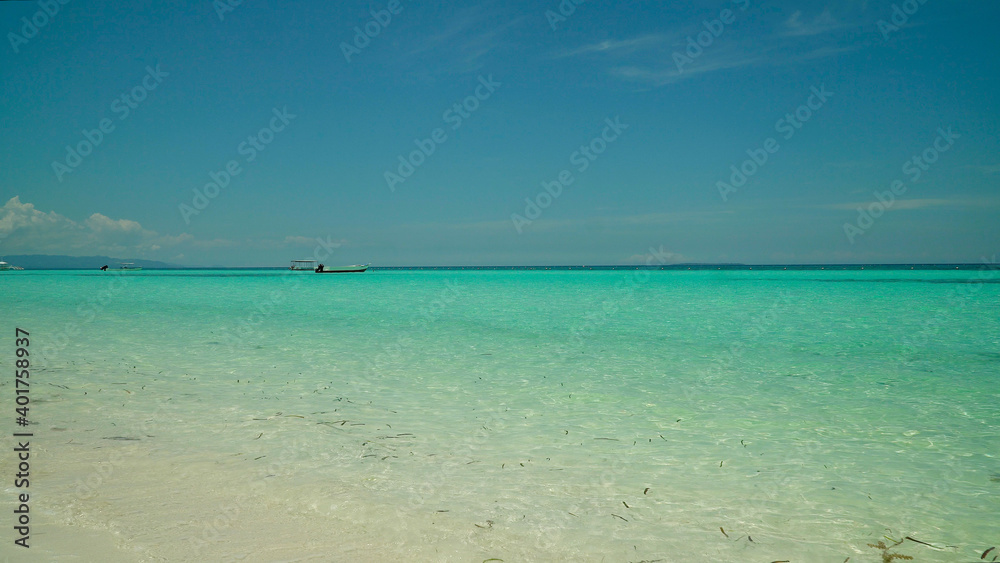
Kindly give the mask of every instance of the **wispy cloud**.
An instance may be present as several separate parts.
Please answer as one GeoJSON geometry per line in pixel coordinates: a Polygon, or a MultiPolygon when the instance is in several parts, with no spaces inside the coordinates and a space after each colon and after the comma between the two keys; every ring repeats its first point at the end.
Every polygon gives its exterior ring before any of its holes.
{"type": "Polygon", "coordinates": [[[407,51],[406,56],[414,59],[432,55],[437,63],[434,68],[441,73],[470,72],[478,70],[484,66],[487,56],[510,45],[504,38],[507,32],[524,20],[524,16],[509,17],[502,11],[487,4],[460,9],[449,18],[437,33],[418,36],[414,46],[407,51]]]}
{"type": "Polygon", "coordinates": [[[865,47],[863,43],[854,45],[832,46],[823,46],[798,54],[791,55],[776,64],[790,64],[831,57],[858,51],[865,47]]]}
{"type": "Polygon", "coordinates": [[[662,86],[693,78],[702,75],[730,69],[758,65],[764,63],[766,59],[761,55],[744,55],[736,54],[732,56],[718,56],[685,69],[681,72],[675,67],[660,66],[653,68],[634,65],[611,68],[610,75],[628,80],[650,84],[657,86],[662,86]]]}
{"type": "MultiPolygon", "coordinates": [[[[695,211],[607,215],[568,219],[540,218],[531,224],[529,231],[539,233],[572,233],[590,229],[599,224],[604,228],[623,229],[646,227],[661,227],[673,224],[701,224],[722,221],[736,213],[732,208],[695,211]]],[[[453,236],[457,233],[487,236],[513,236],[515,232],[511,220],[483,221],[447,223],[423,223],[406,225],[405,229],[415,232],[438,232],[453,236]]]]}
{"type": "Polygon", "coordinates": [[[1000,174],[1000,164],[995,164],[993,165],[971,165],[967,167],[971,169],[979,172],[985,175],[989,175],[1000,174]]]}
{"type": "Polygon", "coordinates": [[[329,236],[323,238],[302,236],[298,235],[290,235],[280,239],[261,239],[250,242],[259,248],[274,249],[288,249],[307,250],[311,252],[318,245],[327,246],[337,248],[347,247],[351,245],[351,241],[343,238],[338,239],[334,239],[329,236]]]}
{"type": "Polygon", "coordinates": [[[799,9],[783,20],[766,19],[752,23],[747,15],[726,29],[698,54],[693,56],[687,51],[688,39],[705,32],[701,19],[697,18],[670,31],[591,43],[553,53],[550,58],[562,59],[574,57],[604,57],[609,64],[608,73],[613,77],[654,87],[664,86],[704,75],[747,67],[791,65],[844,55],[864,48],[866,41],[853,41],[850,33],[834,34],[852,29],[860,30],[861,26],[849,17],[837,18],[828,7],[815,16],[805,17],[799,9]]]}
{"type": "Polygon", "coordinates": [[[307,246],[316,245],[316,239],[311,237],[299,236],[286,236],[283,242],[288,245],[307,246]]]}
{"type": "Polygon", "coordinates": [[[822,12],[811,18],[803,19],[801,10],[795,10],[784,23],[784,28],[781,32],[781,35],[791,37],[803,37],[819,35],[849,28],[858,27],[858,24],[839,21],[832,15],[829,8],[825,8],[822,12]]]}
{"type": "Polygon", "coordinates": [[[665,264],[674,264],[684,262],[688,260],[681,254],[673,252],[666,251],[664,252],[658,252],[656,256],[649,253],[641,254],[636,254],[629,256],[622,260],[621,264],[626,265],[645,265],[650,264],[654,265],[665,264]]]}
{"type": "Polygon", "coordinates": [[[586,45],[573,49],[569,49],[554,53],[550,58],[559,59],[589,54],[602,54],[616,56],[629,55],[640,50],[667,45],[668,41],[666,36],[659,34],[652,34],[621,40],[606,40],[586,45]]]}
{"type": "MultiPolygon", "coordinates": [[[[943,199],[926,198],[922,199],[896,199],[886,211],[901,210],[912,210],[929,208],[934,207],[980,207],[984,206],[997,205],[998,202],[990,200],[955,199],[943,199]]],[[[820,208],[834,210],[856,210],[858,207],[867,208],[874,200],[824,205],[818,206],[820,208]]]]}

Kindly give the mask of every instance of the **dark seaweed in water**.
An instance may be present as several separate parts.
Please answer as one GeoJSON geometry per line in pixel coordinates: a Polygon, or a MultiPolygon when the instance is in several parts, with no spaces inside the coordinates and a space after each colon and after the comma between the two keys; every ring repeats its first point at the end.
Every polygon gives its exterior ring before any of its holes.
{"type": "Polygon", "coordinates": [[[1000,482],[1000,473],[994,473],[990,475],[990,481],[996,482],[1000,482]]]}
{"type": "Polygon", "coordinates": [[[891,552],[889,550],[897,546],[903,542],[903,539],[889,546],[887,546],[881,539],[877,544],[868,543],[867,545],[872,548],[881,550],[881,555],[883,563],[892,563],[892,561],[896,559],[907,560],[913,560],[912,556],[891,552]]]}

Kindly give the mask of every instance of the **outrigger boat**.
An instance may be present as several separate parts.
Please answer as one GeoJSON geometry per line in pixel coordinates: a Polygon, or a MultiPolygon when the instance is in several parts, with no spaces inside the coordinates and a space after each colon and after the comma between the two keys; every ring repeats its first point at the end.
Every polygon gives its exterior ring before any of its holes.
{"type": "Polygon", "coordinates": [[[17,270],[23,270],[22,267],[15,266],[8,263],[4,261],[0,260],[0,271],[17,270]]]}
{"type": "Polygon", "coordinates": [[[370,264],[354,265],[337,268],[326,268],[323,264],[319,264],[314,271],[317,273],[360,273],[366,271],[370,264]]]}
{"type": "Polygon", "coordinates": [[[360,273],[366,271],[370,264],[343,266],[345,267],[329,268],[322,264],[317,264],[317,260],[311,260],[305,259],[303,260],[292,260],[289,270],[299,272],[332,273],[360,273]]]}
{"type": "Polygon", "coordinates": [[[142,266],[135,266],[134,263],[127,262],[120,263],[120,268],[109,268],[106,264],[100,268],[103,271],[138,271],[142,270],[142,266]]]}

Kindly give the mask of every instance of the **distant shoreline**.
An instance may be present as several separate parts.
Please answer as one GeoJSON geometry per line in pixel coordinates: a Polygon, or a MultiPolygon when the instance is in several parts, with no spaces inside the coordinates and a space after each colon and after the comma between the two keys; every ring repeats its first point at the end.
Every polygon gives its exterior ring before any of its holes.
{"type": "MultiPolygon", "coordinates": [[[[626,270],[709,270],[744,271],[756,270],[777,271],[789,270],[800,271],[840,270],[845,271],[880,270],[959,270],[1000,269],[1000,265],[981,263],[944,263],[942,264],[755,264],[684,264],[662,265],[562,265],[536,266],[370,266],[369,270],[401,271],[408,270],[425,270],[448,271],[471,270],[529,270],[582,271],[586,270],[603,271],[626,270]]],[[[209,267],[197,266],[178,267],[143,267],[143,271],[216,270],[289,270],[286,266],[209,267]]],[[[34,268],[26,271],[79,271],[98,270],[98,268],[65,267],[67,268],[34,268]]]]}

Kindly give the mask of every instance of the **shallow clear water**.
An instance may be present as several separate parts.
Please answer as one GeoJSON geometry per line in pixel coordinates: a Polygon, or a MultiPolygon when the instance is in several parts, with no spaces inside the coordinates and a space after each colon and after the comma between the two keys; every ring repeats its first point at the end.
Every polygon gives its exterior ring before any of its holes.
{"type": "MultiPolygon", "coordinates": [[[[882,561],[882,550],[866,544],[909,536],[935,547],[907,540],[892,550],[922,561],[971,561],[1000,540],[1000,281],[998,271],[378,271],[340,276],[231,271],[19,272],[1,275],[3,362],[12,364],[15,325],[31,332],[33,558],[72,561],[74,552],[108,553],[108,560],[410,560],[777,561],[882,561]]],[[[5,514],[13,505],[13,456],[2,457],[5,514]]],[[[3,378],[3,400],[14,412],[12,377],[3,378]]],[[[0,555],[23,557],[6,541],[0,555]]]]}

